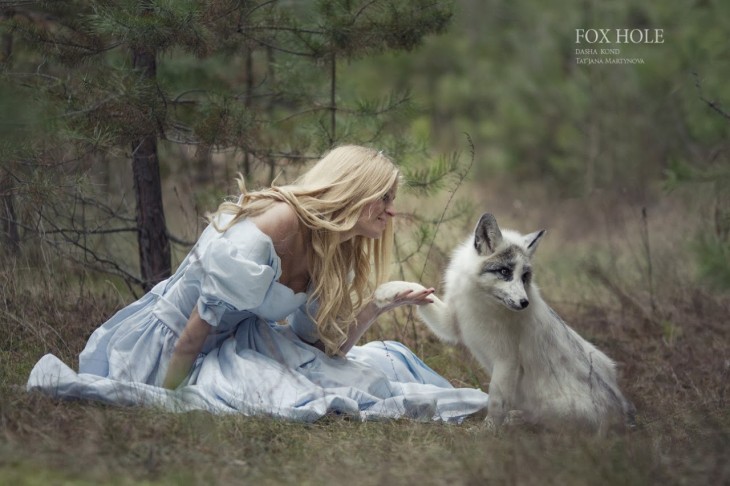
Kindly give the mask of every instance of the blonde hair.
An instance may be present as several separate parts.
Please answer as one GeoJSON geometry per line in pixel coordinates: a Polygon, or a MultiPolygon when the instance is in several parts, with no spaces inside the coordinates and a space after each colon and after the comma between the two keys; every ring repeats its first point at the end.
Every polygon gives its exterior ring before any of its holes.
{"type": "Polygon", "coordinates": [[[352,229],[357,222],[364,206],[384,196],[398,181],[399,171],[391,160],[380,151],[360,146],[347,145],[334,148],[291,185],[276,186],[253,192],[247,192],[243,178],[237,180],[242,195],[238,202],[223,202],[215,213],[208,215],[209,221],[221,232],[241,219],[261,213],[277,201],[285,202],[295,211],[301,223],[311,231],[311,245],[306,251],[314,286],[307,302],[318,301],[318,310],[313,318],[326,351],[330,355],[338,354],[358,311],[364,306],[364,294],[370,289],[371,261],[375,271],[375,286],[388,279],[393,241],[393,223],[390,217],[379,241],[358,235],[341,243],[339,234],[352,229]],[[216,219],[220,213],[235,214],[234,218],[223,228],[216,226],[216,219]]]}

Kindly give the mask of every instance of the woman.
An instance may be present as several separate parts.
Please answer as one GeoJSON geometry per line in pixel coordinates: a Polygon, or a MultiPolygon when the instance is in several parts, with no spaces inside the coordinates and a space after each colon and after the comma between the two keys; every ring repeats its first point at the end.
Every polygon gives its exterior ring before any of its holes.
{"type": "Polygon", "coordinates": [[[426,305],[433,290],[400,293],[387,307],[379,308],[367,298],[371,264],[378,284],[384,280],[389,262],[398,170],[382,152],[358,146],[342,146],[331,151],[293,184],[248,193],[240,180],[242,194],[237,203],[225,202],[210,218],[210,224],[173,276],[156,286],[140,300],[123,309],[93,333],[79,359],[78,375],[50,354],[42,358],[31,373],[28,386],[57,396],[91,398],[119,404],[155,404],[174,410],[205,409],[215,412],[239,412],[311,420],[331,412],[357,415],[362,418],[408,416],[428,419],[457,420],[486,406],[486,395],[478,390],[456,390],[399,343],[385,342],[352,348],[379,315],[388,310],[405,304],[426,305]]]}

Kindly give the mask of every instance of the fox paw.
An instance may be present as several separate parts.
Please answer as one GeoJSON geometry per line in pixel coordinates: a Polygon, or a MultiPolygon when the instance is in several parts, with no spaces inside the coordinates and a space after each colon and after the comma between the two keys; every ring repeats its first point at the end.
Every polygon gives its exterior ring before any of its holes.
{"type": "Polygon", "coordinates": [[[506,413],[504,420],[503,426],[507,427],[522,426],[526,423],[524,412],[521,410],[511,410],[506,413]]]}
{"type": "Polygon", "coordinates": [[[487,416],[484,420],[484,425],[488,432],[493,433],[497,433],[499,429],[499,425],[495,419],[493,417],[487,416]]]}
{"type": "Polygon", "coordinates": [[[391,281],[380,285],[374,292],[374,304],[380,309],[386,308],[393,303],[397,295],[410,290],[413,291],[420,291],[426,289],[421,285],[416,283],[401,281],[391,281]]]}
{"type": "Polygon", "coordinates": [[[498,433],[502,431],[506,431],[512,428],[522,426],[527,423],[524,412],[520,410],[511,410],[503,414],[495,414],[489,415],[484,419],[484,423],[487,430],[494,433],[498,433]]]}

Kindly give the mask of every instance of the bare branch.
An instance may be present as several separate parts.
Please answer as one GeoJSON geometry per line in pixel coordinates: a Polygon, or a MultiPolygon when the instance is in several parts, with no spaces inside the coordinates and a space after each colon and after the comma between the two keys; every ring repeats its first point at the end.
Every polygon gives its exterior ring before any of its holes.
{"type": "Polygon", "coordinates": [[[694,72],[692,73],[695,78],[695,85],[697,89],[699,94],[699,98],[704,102],[712,109],[725,118],[730,120],[730,115],[721,108],[721,104],[716,101],[712,101],[705,98],[702,93],[702,88],[698,73],[694,72]]]}
{"type": "Polygon", "coordinates": [[[169,232],[169,230],[166,230],[166,232],[168,239],[174,243],[184,246],[186,246],[191,247],[195,245],[195,241],[188,241],[178,237],[169,232]]]}

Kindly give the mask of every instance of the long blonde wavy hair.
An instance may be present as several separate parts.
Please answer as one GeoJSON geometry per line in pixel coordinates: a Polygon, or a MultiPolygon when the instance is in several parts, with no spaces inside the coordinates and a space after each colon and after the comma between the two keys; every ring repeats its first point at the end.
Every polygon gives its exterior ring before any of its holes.
{"type": "Polygon", "coordinates": [[[361,146],[347,145],[332,149],[310,169],[292,184],[279,186],[273,184],[270,188],[252,192],[247,192],[243,178],[237,180],[242,195],[237,202],[224,202],[207,219],[220,231],[224,231],[241,219],[259,214],[278,201],[284,202],[294,209],[301,223],[310,230],[311,244],[307,251],[312,287],[308,302],[318,301],[318,310],[313,318],[326,351],[330,355],[338,354],[358,311],[363,307],[369,287],[372,266],[375,272],[374,284],[378,285],[388,278],[393,240],[393,222],[389,217],[383,236],[377,240],[358,235],[341,243],[340,234],[354,227],[365,205],[382,197],[397,184],[399,172],[393,162],[380,151],[361,146]],[[215,223],[220,213],[234,214],[233,219],[223,227],[218,227],[215,223]]]}

